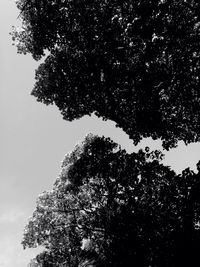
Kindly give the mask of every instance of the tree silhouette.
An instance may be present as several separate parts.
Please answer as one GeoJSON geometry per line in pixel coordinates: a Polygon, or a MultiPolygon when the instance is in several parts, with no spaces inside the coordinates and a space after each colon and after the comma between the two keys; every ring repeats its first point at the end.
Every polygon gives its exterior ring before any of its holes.
{"type": "MultiPolygon", "coordinates": [[[[200,3],[196,0],[139,0],[135,1],[125,0],[18,0],[17,3],[22,21],[22,30],[13,30],[12,36],[17,45],[19,53],[30,53],[36,61],[42,59],[35,75],[36,81],[32,93],[41,103],[57,105],[64,119],[69,121],[94,113],[101,118],[112,120],[127,133],[136,145],[143,137],[162,138],[164,148],[168,149],[176,145],[180,139],[187,143],[200,141],[200,92],[199,88],[200,64],[200,3]]],[[[52,191],[45,192],[38,198],[36,210],[25,228],[23,243],[24,247],[44,246],[45,250],[32,261],[33,266],[49,267],[54,266],[86,267],[87,265],[99,267],[122,267],[127,266],[150,267],[163,267],[196,266],[198,255],[200,219],[200,180],[200,162],[197,166],[198,174],[193,173],[190,169],[185,169],[182,174],[178,175],[168,167],[161,164],[162,155],[159,151],[151,152],[147,149],[136,153],[128,154],[109,139],[88,135],[82,145],[76,147],[74,151],[64,159],[60,176],[56,181],[52,191]]]]}
{"type": "Polygon", "coordinates": [[[165,149],[175,145],[179,139],[187,143],[200,141],[200,116],[199,87],[200,65],[199,60],[200,48],[200,3],[196,0],[188,1],[180,0],[140,0],[136,1],[78,0],[69,1],[55,0],[18,0],[18,6],[23,24],[22,31],[13,31],[13,39],[17,41],[19,53],[31,53],[36,60],[47,55],[36,72],[36,82],[32,93],[38,100],[47,104],[56,104],[65,120],[72,120],[94,112],[98,116],[115,121],[130,137],[136,145],[143,137],[162,138],[165,149]]]}
{"type": "Polygon", "coordinates": [[[99,266],[103,267],[112,266],[120,267],[127,266],[153,266],[157,267],[188,266],[194,266],[198,256],[198,249],[200,240],[199,221],[200,196],[199,198],[200,175],[186,169],[181,175],[177,175],[168,167],[164,166],[159,162],[162,155],[156,152],[145,152],[141,150],[137,153],[128,154],[109,139],[89,135],[72,153],[67,155],[63,161],[61,174],[55,183],[52,191],[43,193],[38,199],[36,210],[25,229],[23,243],[24,247],[33,247],[42,244],[46,250],[36,259],[43,266],[85,266],[89,263],[93,266],[99,266]]]}

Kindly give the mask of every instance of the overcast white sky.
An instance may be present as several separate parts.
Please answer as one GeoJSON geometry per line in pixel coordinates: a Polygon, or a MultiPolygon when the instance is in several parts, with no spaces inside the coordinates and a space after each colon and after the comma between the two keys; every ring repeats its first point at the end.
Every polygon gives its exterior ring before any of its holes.
{"type": "MultiPolygon", "coordinates": [[[[48,107],[37,102],[34,97],[29,95],[34,83],[34,71],[37,65],[29,55],[26,56],[18,55],[9,34],[13,25],[20,24],[17,21],[18,12],[16,9],[14,0],[0,0],[0,115],[0,123],[1,127],[0,136],[1,147],[0,160],[0,267],[26,267],[30,259],[37,252],[33,250],[23,250],[20,244],[22,237],[23,229],[28,219],[31,215],[34,209],[37,196],[45,190],[51,189],[53,183],[60,171],[60,164],[64,156],[68,151],[72,150],[77,142],[83,140],[84,136],[90,132],[101,135],[109,136],[115,141],[119,143],[130,152],[134,150],[132,142],[121,130],[116,128],[113,122],[104,122],[94,116],[85,118],[70,123],[63,120],[61,116],[55,107],[48,107]]],[[[200,144],[193,144],[186,147],[182,144],[178,148],[171,150],[166,156],[165,162],[179,172],[186,167],[190,166],[195,169],[195,165],[200,158],[200,144]]],[[[153,148],[159,148],[159,142],[152,142],[149,144],[153,148]]]]}

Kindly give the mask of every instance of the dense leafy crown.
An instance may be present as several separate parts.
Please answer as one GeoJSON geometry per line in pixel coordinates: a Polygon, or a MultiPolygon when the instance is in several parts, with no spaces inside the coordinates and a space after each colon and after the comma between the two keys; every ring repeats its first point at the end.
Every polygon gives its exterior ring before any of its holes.
{"type": "Polygon", "coordinates": [[[40,59],[46,52],[47,56],[36,72],[36,83],[32,93],[38,100],[47,104],[56,103],[65,120],[71,120],[95,112],[98,116],[115,121],[137,144],[142,137],[150,136],[163,139],[163,145],[167,148],[172,147],[179,140],[183,140],[187,143],[200,140],[200,92],[199,87],[200,65],[200,1],[194,0],[102,0],[18,0],[18,6],[23,23],[22,31],[13,31],[13,38],[17,40],[19,52],[31,53],[35,59],[40,59]]]}
{"type": "Polygon", "coordinates": [[[159,159],[162,155],[157,152],[140,151],[129,155],[109,139],[88,136],[82,145],[77,147],[72,153],[66,156],[63,162],[61,174],[55,183],[52,191],[43,193],[38,199],[36,209],[25,230],[23,242],[24,247],[34,247],[42,244],[46,249],[32,262],[32,266],[51,267],[60,266],[83,267],[87,266],[104,267],[122,267],[127,266],[146,267],[150,266],[161,267],[195,266],[195,261],[199,255],[198,251],[200,238],[199,225],[200,198],[198,193],[200,188],[199,175],[187,169],[182,174],[177,176],[173,171],[159,163],[159,159]]]}

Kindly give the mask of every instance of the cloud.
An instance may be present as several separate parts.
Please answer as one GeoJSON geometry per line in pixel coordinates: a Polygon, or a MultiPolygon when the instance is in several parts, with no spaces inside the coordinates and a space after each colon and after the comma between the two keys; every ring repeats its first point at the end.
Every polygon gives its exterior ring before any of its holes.
{"type": "Polygon", "coordinates": [[[0,215],[0,224],[11,223],[15,223],[20,220],[24,217],[24,213],[21,211],[10,211],[8,212],[4,212],[4,213],[0,215]]]}
{"type": "Polygon", "coordinates": [[[25,210],[21,210],[17,207],[11,209],[5,210],[0,210],[0,237],[1,235],[0,242],[0,267],[27,267],[27,266],[31,259],[35,257],[42,249],[41,248],[33,249],[28,249],[24,250],[21,244],[23,233],[23,228],[26,222],[28,216],[25,210]]]}
{"type": "Polygon", "coordinates": [[[0,252],[1,250],[0,257],[0,267],[14,267],[12,266],[19,267],[27,267],[27,266],[30,261],[30,259],[35,257],[41,250],[41,247],[40,249],[36,249],[24,250],[23,249],[19,241],[19,237],[17,234],[16,236],[12,235],[9,235],[0,240],[0,252]]]}

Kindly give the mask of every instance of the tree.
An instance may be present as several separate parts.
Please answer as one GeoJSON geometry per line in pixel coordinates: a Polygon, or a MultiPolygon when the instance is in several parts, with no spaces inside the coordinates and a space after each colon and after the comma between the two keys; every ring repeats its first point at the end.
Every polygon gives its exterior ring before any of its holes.
{"type": "Polygon", "coordinates": [[[47,104],[56,104],[64,118],[70,121],[94,112],[98,116],[115,121],[130,137],[136,145],[143,137],[162,138],[165,149],[176,145],[177,141],[182,140],[187,143],[200,141],[200,103],[199,99],[200,53],[200,3],[196,0],[140,0],[136,1],[106,0],[75,0],[71,1],[63,0],[18,0],[17,4],[23,24],[21,31],[13,31],[13,39],[17,41],[18,51],[24,53],[31,53],[34,59],[38,60],[43,57],[44,61],[36,72],[36,82],[32,93],[38,100],[47,104]]]}
{"type": "MultiPolygon", "coordinates": [[[[199,90],[200,58],[200,3],[196,0],[140,0],[136,1],[122,0],[18,0],[17,3],[22,21],[22,30],[13,30],[13,40],[17,42],[18,52],[31,54],[35,60],[43,60],[36,72],[36,82],[31,94],[44,104],[56,104],[65,120],[72,120],[94,113],[98,116],[115,121],[118,127],[122,128],[136,144],[144,137],[161,138],[165,149],[175,146],[180,139],[187,143],[200,141],[200,95],[199,90]]],[[[159,152],[140,151],[129,155],[110,140],[97,137],[87,137],[83,145],[78,147],[63,162],[62,171],[51,192],[46,192],[39,197],[36,209],[25,230],[23,242],[24,247],[42,245],[46,248],[31,264],[38,266],[81,266],[91,265],[108,267],[113,266],[117,267],[130,266],[130,262],[137,266],[171,267],[195,265],[195,261],[198,257],[199,231],[200,220],[199,213],[199,164],[197,175],[187,168],[181,175],[177,175],[167,167],[159,163],[162,156],[159,152]]]]}
{"type": "Polygon", "coordinates": [[[61,174],[55,183],[52,191],[43,193],[38,199],[36,209],[33,214],[25,229],[23,243],[24,247],[32,247],[43,244],[45,251],[36,258],[41,267],[50,266],[85,266],[89,263],[93,266],[105,267],[114,266],[118,267],[129,266],[148,266],[161,267],[194,266],[198,257],[198,250],[200,239],[199,217],[200,201],[199,193],[200,185],[200,174],[195,174],[187,168],[181,175],[177,175],[168,167],[164,166],[159,162],[162,155],[157,152],[140,151],[136,153],[128,154],[109,139],[95,136],[87,136],[84,142],[71,153],[66,156],[63,162],[61,174]]]}

